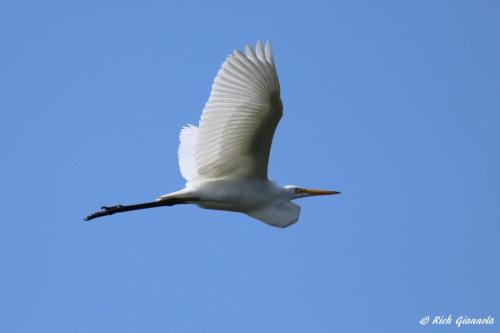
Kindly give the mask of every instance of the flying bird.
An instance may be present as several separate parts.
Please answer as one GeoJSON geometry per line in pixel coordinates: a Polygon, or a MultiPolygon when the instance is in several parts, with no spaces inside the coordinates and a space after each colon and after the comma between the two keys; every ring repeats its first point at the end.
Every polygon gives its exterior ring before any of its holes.
{"type": "Polygon", "coordinates": [[[270,44],[266,43],[265,48],[259,40],[254,50],[247,44],[244,54],[237,50],[228,56],[218,72],[212,86],[211,93],[202,113],[199,126],[189,125],[181,129],[178,153],[180,171],[186,182],[185,187],[178,191],[160,196],[156,201],[132,205],[119,205],[107,207],[86,217],[86,221],[100,217],[128,211],[181,204],[195,204],[202,208],[208,209],[241,212],[272,226],[284,228],[294,223],[299,219],[300,207],[291,200],[311,196],[340,194],[336,191],[309,189],[290,185],[282,187],[268,178],[268,164],[273,135],[284,110],[280,95],[280,86],[270,44]]]}

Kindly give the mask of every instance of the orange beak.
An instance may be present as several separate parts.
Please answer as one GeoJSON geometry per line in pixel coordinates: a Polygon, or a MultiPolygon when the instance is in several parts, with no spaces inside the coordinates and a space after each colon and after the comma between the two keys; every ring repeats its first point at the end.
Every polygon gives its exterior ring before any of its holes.
{"type": "Polygon", "coordinates": [[[333,191],[314,189],[303,189],[302,192],[306,193],[312,196],[327,195],[334,195],[342,193],[337,191],[333,191]]]}

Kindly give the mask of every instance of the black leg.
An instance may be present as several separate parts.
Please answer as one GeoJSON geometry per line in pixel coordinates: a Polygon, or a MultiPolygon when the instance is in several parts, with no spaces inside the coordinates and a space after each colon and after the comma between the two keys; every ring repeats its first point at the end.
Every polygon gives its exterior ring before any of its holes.
{"type": "Polygon", "coordinates": [[[136,210],[167,206],[171,206],[179,204],[186,204],[199,199],[195,198],[172,198],[169,199],[158,201],[142,203],[141,204],[127,205],[103,206],[101,210],[94,213],[88,216],[83,220],[88,221],[93,219],[118,213],[136,210]]]}

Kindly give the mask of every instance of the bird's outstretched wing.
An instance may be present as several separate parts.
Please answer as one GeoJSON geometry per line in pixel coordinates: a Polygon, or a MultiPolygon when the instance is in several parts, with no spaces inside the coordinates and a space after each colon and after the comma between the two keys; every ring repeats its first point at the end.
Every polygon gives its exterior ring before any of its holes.
{"type": "MultiPolygon", "coordinates": [[[[197,177],[208,179],[226,178],[237,179],[257,179],[266,180],[269,155],[273,136],[277,125],[282,115],[282,107],[279,82],[269,42],[264,47],[259,40],[254,51],[250,46],[246,46],[245,55],[236,50],[224,62],[214,81],[209,99],[206,104],[199,123],[199,128],[194,127],[189,131],[197,131],[185,138],[193,138],[196,133],[196,144],[193,151],[189,152],[185,149],[180,150],[180,160],[182,173],[188,175],[192,178],[197,177]],[[183,160],[188,162],[189,166],[183,166],[183,160]]],[[[191,145],[185,144],[186,148],[191,145]]]]}

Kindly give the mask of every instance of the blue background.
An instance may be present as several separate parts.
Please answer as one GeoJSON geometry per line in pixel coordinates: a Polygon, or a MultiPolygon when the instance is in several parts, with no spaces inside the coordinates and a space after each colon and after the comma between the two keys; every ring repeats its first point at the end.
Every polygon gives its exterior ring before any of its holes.
{"type": "MultiPolygon", "coordinates": [[[[500,321],[499,221],[500,217],[500,4],[496,1],[385,1],[305,2],[265,1],[239,2],[190,1],[9,1],[1,3],[1,138],[2,216],[0,226],[0,332],[384,332],[457,331],[456,327],[421,327],[419,321],[424,315],[493,316],[500,321]],[[259,39],[272,40],[286,111],[275,137],[269,173],[278,183],[341,190],[342,196],[303,199],[301,221],[288,229],[275,229],[237,213],[213,212],[186,205],[111,216],[88,224],[81,219],[103,204],[144,202],[184,186],[177,167],[178,132],[183,125],[197,122],[217,70],[229,52],[259,39]]],[[[500,326],[464,328],[460,331],[492,332],[500,326]]]]}

